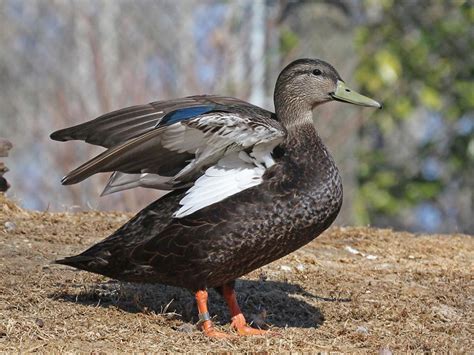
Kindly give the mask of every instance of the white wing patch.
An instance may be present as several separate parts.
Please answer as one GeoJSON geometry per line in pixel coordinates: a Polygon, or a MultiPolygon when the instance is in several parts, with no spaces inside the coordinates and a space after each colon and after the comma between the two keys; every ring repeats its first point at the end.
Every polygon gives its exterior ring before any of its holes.
{"type": "Polygon", "coordinates": [[[265,166],[257,162],[243,151],[239,152],[233,152],[223,157],[214,165],[208,168],[204,174],[196,180],[195,184],[186,192],[186,196],[180,201],[181,208],[174,213],[174,218],[181,218],[207,206],[211,205],[251,187],[258,185],[262,182],[262,177],[265,171],[265,166]]]}

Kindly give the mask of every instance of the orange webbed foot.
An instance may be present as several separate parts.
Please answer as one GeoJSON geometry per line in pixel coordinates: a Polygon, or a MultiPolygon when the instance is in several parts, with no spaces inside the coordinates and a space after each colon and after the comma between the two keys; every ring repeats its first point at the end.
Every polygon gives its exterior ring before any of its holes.
{"type": "Polygon", "coordinates": [[[231,318],[233,319],[232,320],[231,327],[236,331],[238,335],[242,336],[265,335],[272,335],[272,332],[265,330],[253,328],[247,325],[245,318],[242,313],[241,313],[231,318]]]}
{"type": "Polygon", "coordinates": [[[203,330],[204,335],[205,335],[211,338],[218,339],[227,339],[232,337],[232,335],[222,332],[216,330],[215,328],[211,327],[211,328],[203,330]]]}
{"type": "Polygon", "coordinates": [[[200,322],[200,326],[202,330],[205,335],[211,338],[220,339],[228,338],[232,337],[231,335],[218,331],[214,328],[208,310],[207,306],[208,294],[206,290],[198,290],[195,295],[197,303],[199,314],[200,322]]]}

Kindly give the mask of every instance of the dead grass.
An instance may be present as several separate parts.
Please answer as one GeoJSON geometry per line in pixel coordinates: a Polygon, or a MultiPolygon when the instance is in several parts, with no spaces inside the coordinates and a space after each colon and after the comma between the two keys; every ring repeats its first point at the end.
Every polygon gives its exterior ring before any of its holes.
{"type": "MultiPolygon", "coordinates": [[[[118,213],[33,213],[22,210],[0,195],[0,351],[83,352],[143,351],[158,352],[326,351],[445,351],[472,352],[474,348],[474,287],[473,282],[474,238],[464,235],[417,235],[370,228],[333,228],[302,249],[245,277],[237,284],[240,301],[247,316],[257,323],[267,322],[280,336],[230,339],[223,341],[208,339],[195,329],[196,314],[192,295],[185,290],[158,285],[150,286],[119,283],[97,275],[48,264],[53,259],[78,252],[106,236],[131,216],[118,213]]],[[[227,331],[229,327],[224,303],[213,292],[210,307],[220,328],[227,331]]]]}

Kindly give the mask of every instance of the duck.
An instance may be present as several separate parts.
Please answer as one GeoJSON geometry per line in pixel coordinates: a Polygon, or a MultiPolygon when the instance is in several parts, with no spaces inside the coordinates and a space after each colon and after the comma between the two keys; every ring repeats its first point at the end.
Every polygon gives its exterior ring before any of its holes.
{"type": "Polygon", "coordinates": [[[299,59],[287,65],[277,77],[274,93],[275,113],[236,98],[214,95],[199,95],[129,107],[105,114],[93,120],[54,132],[50,137],[58,141],[80,140],[107,149],[62,178],[64,185],[75,184],[97,173],[112,172],[103,195],[138,187],[151,188],[166,192],[163,196],[146,207],[108,237],[77,255],[59,259],[54,262],[123,281],[169,285],[185,288],[194,293],[197,305],[200,328],[208,337],[223,338],[231,335],[217,330],[211,319],[208,307],[208,290],[214,288],[225,300],[229,308],[232,331],[238,335],[263,335],[269,331],[250,327],[238,304],[235,288],[235,280],[300,248],[314,239],[330,226],[342,208],[343,188],[338,169],[328,150],[322,141],[313,122],[313,110],[322,104],[335,101],[376,108],[382,108],[380,103],[349,88],[332,65],[320,59],[299,59]]]}

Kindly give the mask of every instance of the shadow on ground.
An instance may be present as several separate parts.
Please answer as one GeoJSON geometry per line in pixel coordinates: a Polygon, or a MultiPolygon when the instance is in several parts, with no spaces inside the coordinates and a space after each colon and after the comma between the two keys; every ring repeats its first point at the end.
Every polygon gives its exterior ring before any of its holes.
{"type": "MultiPolygon", "coordinates": [[[[116,307],[128,312],[134,313],[138,312],[164,314],[189,322],[197,322],[197,311],[192,293],[184,289],[162,285],[149,285],[126,283],[111,280],[107,282],[85,286],[81,285],[72,285],[65,291],[51,294],[50,298],[79,304],[106,307],[116,307]]],[[[350,299],[342,298],[324,298],[308,293],[300,285],[283,282],[256,280],[238,280],[236,286],[239,302],[243,312],[248,320],[261,327],[268,325],[280,327],[292,327],[307,328],[318,327],[324,323],[324,317],[319,309],[307,302],[311,300],[330,302],[350,302],[350,299]]],[[[212,290],[209,297],[209,304],[210,312],[216,322],[225,325],[229,320],[226,306],[218,293],[212,290]]]]}

